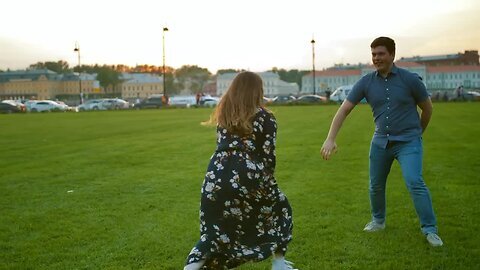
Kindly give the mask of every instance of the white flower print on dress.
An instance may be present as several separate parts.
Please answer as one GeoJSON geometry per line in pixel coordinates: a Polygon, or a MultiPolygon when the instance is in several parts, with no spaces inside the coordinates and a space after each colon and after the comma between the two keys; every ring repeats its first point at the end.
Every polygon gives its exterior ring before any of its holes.
{"type": "Polygon", "coordinates": [[[226,234],[221,234],[223,235],[220,235],[219,239],[224,243],[226,244],[230,242],[230,240],[226,234]]]}
{"type": "Polygon", "coordinates": [[[229,147],[233,148],[237,146],[238,145],[238,141],[233,141],[233,142],[229,144],[229,147]]]}
{"type": "Polygon", "coordinates": [[[263,149],[264,151],[267,155],[270,154],[270,149],[271,151],[270,146],[270,140],[269,142],[268,140],[264,142],[263,149]]]}
{"type": "Polygon", "coordinates": [[[232,183],[232,187],[236,189],[239,187],[238,183],[233,180],[235,179],[231,179],[230,182],[232,183]]]}
{"type": "Polygon", "coordinates": [[[259,170],[263,170],[264,168],[264,164],[260,162],[261,163],[257,163],[257,167],[259,170]]]}
{"type": "Polygon", "coordinates": [[[215,162],[215,164],[217,168],[217,170],[221,170],[225,168],[224,167],[220,162],[215,162]]]}
{"type": "Polygon", "coordinates": [[[260,212],[264,214],[268,214],[272,213],[272,207],[263,206],[260,210],[260,212]]]}
{"type": "Polygon", "coordinates": [[[206,174],[206,178],[213,179],[215,179],[215,175],[213,171],[208,171],[206,174]]]}
{"type": "Polygon", "coordinates": [[[255,162],[254,164],[252,161],[248,160],[246,160],[246,164],[248,169],[253,170],[257,169],[256,168],[255,162]]]}
{"type": "Polygon", "coordinates": [[[245,256],[250,255],[255,253],[250,249],[243,249],[242,251],[243,255],[247,255],[245,256]]]}
{"type": "Polygon", "coordinates": [[[232,208],[231,207],[230,212],[234,215],[240,216],[242,213],[240,209],[241,208],[232,208]]]}
{"type": "Polygon", "coordinates": [[[205,189],[206,192],[212,192],[214,190],[215,184],[210,182],[206,184],[205,189]]]}

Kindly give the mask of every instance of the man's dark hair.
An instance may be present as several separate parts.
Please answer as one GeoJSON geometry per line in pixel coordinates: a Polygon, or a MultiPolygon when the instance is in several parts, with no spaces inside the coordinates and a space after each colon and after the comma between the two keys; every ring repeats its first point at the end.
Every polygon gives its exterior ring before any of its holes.
{"type": "Polygon", "coordinates": [[[379,46],[385,46],[390,54],[395,54],[395,44],[394,40],[388,37],[378,37],[372,42],[370,46],[372,49],[379,46]]]}

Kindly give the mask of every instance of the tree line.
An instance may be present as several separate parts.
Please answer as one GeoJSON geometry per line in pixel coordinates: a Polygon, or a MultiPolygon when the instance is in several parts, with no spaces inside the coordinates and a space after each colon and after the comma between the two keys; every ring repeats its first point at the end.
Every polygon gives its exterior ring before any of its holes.
{"type": "MultiPolygon", "coordinates": [[[[55,72],[59,74],[65,74],[74,72],[78,72],[92,74],[97,74],[97,79],[102,87],[105,89],[109,88],[114,90],[121,82],[121,72],[134,73],[145,73],[154,74],[159,76],[163,76],[163,67],[152,65],[137,65],[133,67],[121,64],[115,65],[99,65],[99,64],[70,67],[66,61],[61,60],[59,61],[53,61],[39,62],[29,65],[28,69],[47,69],[55,72]]],[[[197,93],[201,92],[206,84],[220,74],[245,71],[237,69],[220,69],[213,75],[208,69],[200,67],[196,65],[184,65],[177,69],[168,66],[165,68],[165,83],[170,95],[175,94],[184,89],[190,89],[193,93],[197,93]]],[[[294,69],[289,70],[273,67],[270,71],[278,74],[281,80],[293,83],[297,83],[301,90],[302,82],[302,77],[310,71],[294,69]]]]}

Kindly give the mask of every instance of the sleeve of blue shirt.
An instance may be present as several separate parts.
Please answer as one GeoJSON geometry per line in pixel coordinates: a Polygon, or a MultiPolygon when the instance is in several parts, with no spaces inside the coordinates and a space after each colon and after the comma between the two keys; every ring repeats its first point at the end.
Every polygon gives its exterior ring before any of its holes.
{"type": "Polygon", "coordinates": [[[429,96],[429,95],[425,86],[422,81],[421,77],[417,74],[411,72],[411,76],[409,80],[409,84],[411,88],[412,94],[417,104],[426,100],[429,96]]]}
{"type": "Polygon", "coordinates": [[[365,76],[355,83],[352,89],[348,95],[346,99],[352,103],[354,104],[358,104],[364,97],[365,99],[365,83],[366,79],[365,76]]]}

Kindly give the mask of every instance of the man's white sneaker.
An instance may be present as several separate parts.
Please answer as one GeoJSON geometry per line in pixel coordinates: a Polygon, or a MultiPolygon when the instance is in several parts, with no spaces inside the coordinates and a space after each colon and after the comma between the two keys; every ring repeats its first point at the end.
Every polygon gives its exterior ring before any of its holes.
{"type": "Polygon", "coordinates": [[[385,229],[385,223],[377,223],[376,221],[372,221],[368,223],[367,223],[364,228],[364,231],[369,232],[373,232],[385,229]]]}
{"type": "Polygon", "coordinates": [[[293,268],[293,263],[282,258],[283,259],[274,259],[272,263],[272,270],[297,270],[299,269],[293,268]]]}
{"type": "Polygon", "coordinates": [[[439,236],[435,233],[428,233],[426,237],[427,241],[429,242],[431,246],[436,247],[442,246],[443,244],[443,242],[439,236]]]}

